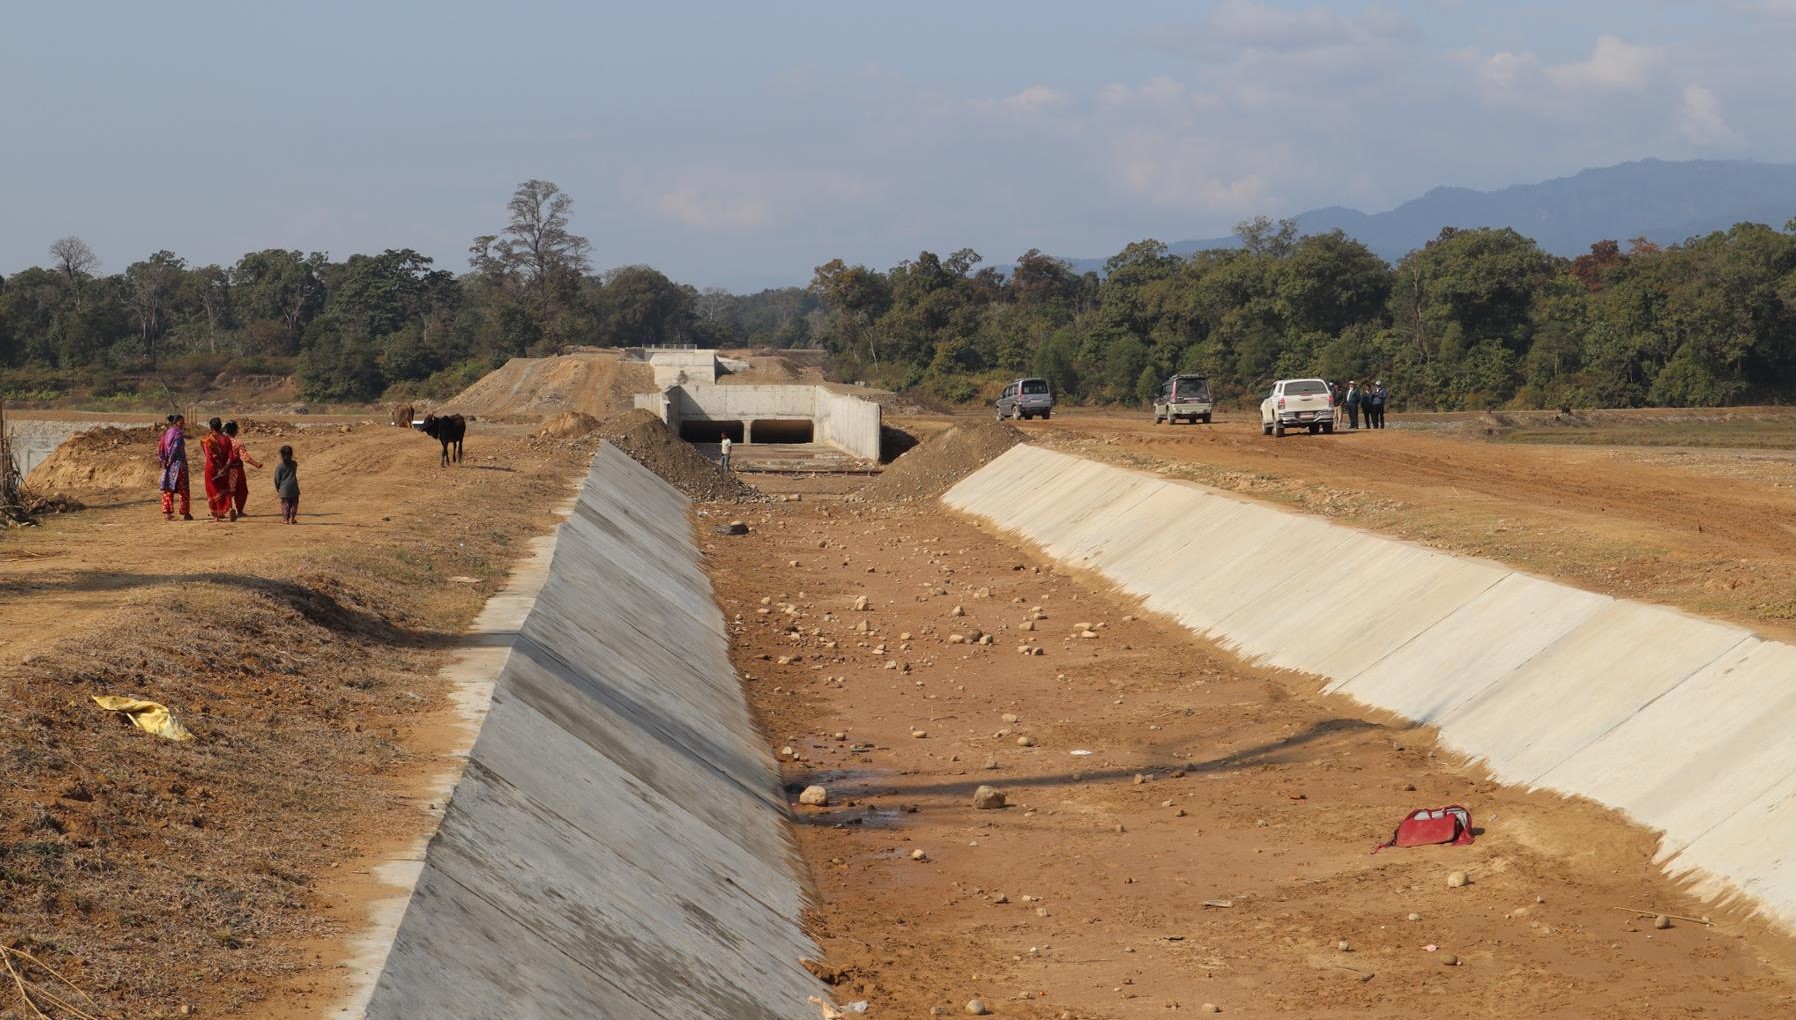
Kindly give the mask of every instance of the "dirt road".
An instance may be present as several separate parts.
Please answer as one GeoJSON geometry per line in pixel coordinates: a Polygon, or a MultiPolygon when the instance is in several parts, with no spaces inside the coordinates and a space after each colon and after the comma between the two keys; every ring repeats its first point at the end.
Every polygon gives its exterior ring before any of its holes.
{"type": "MultiPolygon", "coordinates": [[[[196,478],[196,522],[164,522],[152,488],[78,494],[91,508],[0,536],[0,685],[9,707],[0,724],[0,942],[31,950],[101,1004],[104,1016],[319,1016],[339,993],[344,936],[362,927],[369,897],[384,894],[366,868],[425,829],[430,806],[422,795],[445,766],[440,756],[463,741],[436,672],[531,536],[547,531],[585,461],[583,454],[476,427],[460,467],[439,468],[437,444],[417,433],[385,427],[285,425],[277,435],[251,430],[246,442],[266,464],[283,441],[297,447],[303,493],[301,525],[281,527],[267,469],[251,471],[250,517],[233,524],[208,523],[196,478]],[[197,738],[181,745],[141,733],[93,706],[90,694],[125,694],[173,706],[197,738]]],[[[0,1017],[29,1016],[9,984],[0,993],[0,1017]]],[[[45,972],[25,976],[54,992],[45,972]]]]}
{"type": "MultiPolygon", "coordinates": [[[[1254,418],[1226,414],[1210,426],[1155,426],[1143,415],[1075,413],[1023,425],[1024,431],[1055,448],[1222,487],[1463,554],[1482,556],[1596,591],[1665,604],[1747,625],[1781,640],[1796,636],[1796,597],[1790,586],[1791,563],[1796,562],[1796,469],[1787,441],[1796,438],[1796,414],[1766,410],[1772,432],[1789,432],[1783,449],[1727,449],[1506,443],[1486,441],[1480,429],[1399,428],[1274,439],[1262,436],[1254,418]]],[[[1687,427],[1697,442],[1709,434],[1667,420],[1665,412],[1607,412],[1638,423],[1638,432],[1661,444],[1687,427]]]]}
{"type": "Polygon", "coordinates": [[[816,887],[814,926],[840,1001],[868,1000],[870,1017],[960,1013],[976,997],[1000,1017],[1149,1017],[1216,1006],[1230,1016],[1414,1016],[1420,1011],[1480,1016],[1787,1016],[1792,1007],[1788,943],[1685,897],[1653,867],[1650,835],[1591,805],[1504,788],[1435,746],[1428,732],[1369,719],[1347,703],[1311,696],[1313,682],[1254,670],[1096,585],[932,506],[863,506],[808,500],[749,511],[750,536],[704,539],[750,699],[783,766],[791,800],[810,783],[829,789],[828,807],[796,807],[798,846],[816,887]],[[1369,852],[1411,807],[1465,804],[1484,831],[1474,845],[1369,852]],[[1614,905],[1718,918],[1717,928],[1679,921],[1664,931],[1614,905]],[[1008,807],[976,811],[970,799],[981,784],[1003,791],[1008,807]],[[1466,871],[1470,885],[1449,889],[1451,871],[1466,871]]]}

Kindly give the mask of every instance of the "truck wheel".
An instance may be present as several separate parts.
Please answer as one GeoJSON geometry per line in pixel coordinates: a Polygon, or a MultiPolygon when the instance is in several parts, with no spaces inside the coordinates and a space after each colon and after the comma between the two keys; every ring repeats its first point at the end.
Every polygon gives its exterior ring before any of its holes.
{"type": "Polygon", "coordinates": [[[1324,434],[1332,434],[1334,430],[1332,423],[1322,425],[1321,429],[1324,434]]]}
{"type": "Polygon", "coordinates": [[[1212,423],[1212,414],[1208,413],[1201,414],[1201,420],[1205,425],[1212,423]]]}
{"type": "Polygon", "coordinates": [[[1275,420],[1272,429],[1273,435],[1278,438],[1282,438],[1285,434],[1286,430],[1284,422],[1275,420]]]}
{"type": "Polygon", "coordinates": [[[1262,434],[1265,436],[1271,436],[1273,433],[1273,426],[1269,423],[1262,422],[1262,434]]]}
{"type": "Polygon", "coordinates": [[[1308,428],[1309,434],[1314,435],[1318,434],[1320,426],[1316,425],[1310,425],[1308,428]]]}
{"type": "Polygon", "coordinates": [[[1044,410],[1040,413],[1040,417],[1045,421],[1051,419],[1051,411],[1044,410]]]}

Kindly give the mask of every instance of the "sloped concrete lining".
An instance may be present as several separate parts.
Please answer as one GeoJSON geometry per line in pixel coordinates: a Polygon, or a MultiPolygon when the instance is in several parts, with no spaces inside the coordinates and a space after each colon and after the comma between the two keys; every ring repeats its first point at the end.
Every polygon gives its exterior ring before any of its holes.
{"type": "Polygon", "coordinates": [[[599,450],[575,509],[559,534],[547,579],[506,661],[465,773],[454,790],[367,1011],[369,1018],[496,1017],[664,1019],[669,1016],[792,1018],[809,1014],[822,987],[798,962],[818,952],[798,923],[803,901],[775,767],[763,748],[727,656],[727,635],[689,529],[685,497],[614,448],[599,450]]]}
{"type": "Polygon", "coordinates": [[[1663,832],[1659,859],[1712,899],[1744,896],[1787,929],[1796,925],[1796,761],[1787,736],[1796,729],[1796,649],[1732,626],[1564,586],[1483,561],[1460,558],[1207,489],[1021,444],[953,487],[943,502],[1038,543],[1059,561],[1098,571],[1148,605],[1253,660],[1321,676],[1325,689],[1439,728],[1443,744],[1484,762],[1500,780],[1592,798],[1663,832]]]}

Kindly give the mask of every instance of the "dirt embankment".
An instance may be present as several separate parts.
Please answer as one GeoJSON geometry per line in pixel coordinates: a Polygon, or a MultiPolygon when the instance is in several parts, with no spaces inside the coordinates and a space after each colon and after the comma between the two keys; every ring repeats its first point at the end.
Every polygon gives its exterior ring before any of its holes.
{"type": "Polygon", "coordinates": [[[857,497],[871,501],[919,501],[936,499],[961,480],[1026,438],[1024,434],[1011,425],[995,421],[979,420],[961,422],[923,440],[912,449],[898,458],[879,476],[860,490],[857,497]]]}
{"type": "MultiPolygon", "coordinates": [[[[323,1013],[334,997],[344,937],[365,924],[362,871],[424,831],[424,797],[444,728],[454,720],[437,670],[528,538],[545,531],[586,461],[576,452],[490,435],[461,467],[439,468],[435,443],[401,429],[371,427],[307,429],[294,437],[303,492],[300,527],[278,527],[268,470],[251,470],[250,516],[231,524],[163,522],[153,482],[91,510],[56,517],[0,541],[0,780],[0,941],[33,954],[92,996],[107,1018],[323,1013]],[[136,730],[91,702],[91,695],[125,695],[172,707],[196,739],[179,744],[136,730]]],[[[153,428],[140,435],[89,437],[73,448],[106,459],[122,448],[152,464],[153,428]]],[[[9,982],[0,988],[0,1016],[32,1017],[9,982]]],[[[250,430],[252,450],[268,456],[275,427],[250,430]]],[[[25,978],[56,992],[47,973],[28,967],[25,978]]]]}
{"type": "Polygon", "coordinates": [[[554,444],[589,454],[601,441],[611,443],[694,500],[740,500],[761,498],[759,493],[675,435],[658,417],[647,411],[633,411],[600,419],[585,415],[558,415],[535,433],[534,442],[554,444]]]}
{"type": "Polygon", "coordinates": [[[1389,429],[1270,439],[1261,435],[1255,419],[1231,416],[1207,427],[1156,427],[1143,416],[1071,415],[1028,428],[1041,442],[1070,452],[1243,493],[1460,554],[1484,557],[1594,591],[1660,603],[1744,624],[1784,640],[1796,634],[1796,603],[1790,588],[1790,564],[1796,556],[1796,529],[1790,513],[1796,478],[1787,442],[1795,418],[1787,410],[1773,413],[1782,423],[1784,449],[1759,449],[1768,432],[1763,410],[1710,416],[1660,411],[1585,413],[1579,417],[1602,423],[1601,437],[1582,426],[1558,425],[1549,443],[1491,441],[1482,428],[1420,428],[1397,416],[1389,429]],[[1728,449],[1694,448],[1727,438],[1729,429],[1747,429],[1732,440],[1753,445],[1728,449]]]}
{"type": "MultiPolygon", "coordinates": [[[[156,447],[165,427],[152,425],[136,427],[98,427],[77,432],[61,443],[26,479],[27,488],[39,493],[81,495],[126,490],[155,491],[161,476],[156,447]]],[[[274,420],[245,418],[240,420],[240,435],[253,456],[267,463],[272,460],[281,441],[294,437],[337,432],[345,426],[301,426],[274,420]]],[[[190,484],[195,493],[203,492],[202,469],[205,457],[198,443],[207,430],[202,426],[187,430],[190,484]]]]}
{"type": "Polygon", "coordinates": [[[542,415],[576,411],[603,418],[632,410],[636,394],[655,391],[652,369],[646,364],[622,361],[616,353],[585,353],[543,358],[513,358],[434,410],[438,413],[473,415],[489,418],[516,415],[542,415]]]}

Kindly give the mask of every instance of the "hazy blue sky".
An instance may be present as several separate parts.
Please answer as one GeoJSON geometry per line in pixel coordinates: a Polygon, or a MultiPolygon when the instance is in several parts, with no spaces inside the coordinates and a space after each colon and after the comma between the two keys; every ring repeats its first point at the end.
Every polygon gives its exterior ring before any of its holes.
{"type": "Polygon", "coordinates": [[[470,238],[502,227],[508,195],[526,177],[552,179],[576,199],[574,229],[590,237],[598,267],[644,262],[691,283],[745,288],[807,281],[813,266],[836,256],[884,267],[919,251],[970,247],[1001,263],[1032,247],[1067,256],[1105,256],[1133,239],[1216,236],[1251,213],[1285,214],[1332,203],[1379,211],[1439,183],[1490,188],[1643,157],[1792,159],[1796,151],[1796,0],[1591,0],[1306,4],[1225,2],[797,4],[506,4],[449,0],[411,4],[16,3],[0,7],[0,88],[7,98],[0,155],[0,274],[47,261],[47,245],[67,233],[87,239],[110,272],[165,247],[199,265],[269,246],[350,253],[411,246],[462,272],[470,238]]]}

